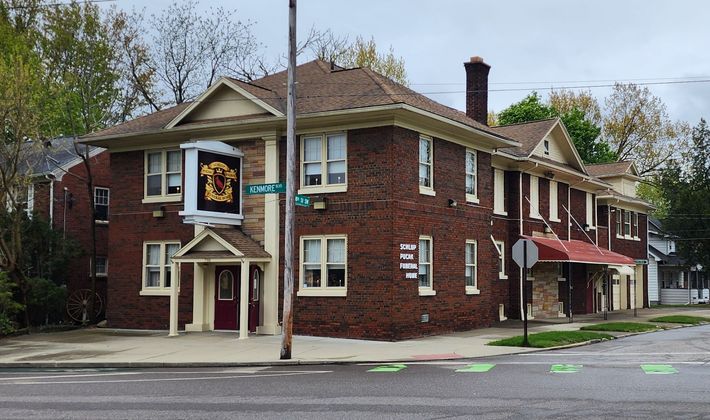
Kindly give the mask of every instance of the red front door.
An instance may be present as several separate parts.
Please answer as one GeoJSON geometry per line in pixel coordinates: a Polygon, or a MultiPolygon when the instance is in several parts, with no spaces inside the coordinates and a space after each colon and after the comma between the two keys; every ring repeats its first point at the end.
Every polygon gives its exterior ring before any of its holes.
{"type": "Polygon", "coordinates": [[[248,324],[250,332],[255,332],[259,321],[259,316],[260,308],[259,304],[260,300],[261,282],[262,273],[257,266],[250,267],[249,299],[248,324]]]}
{"type": "Polygon", "coordinates": [[[240,271],[238,266],[217,266],[215,273],[215,304],[214,327],[216,329],[236,330],[238,327],[239,306],[238,299],[240,287],[239,282],[240,271]]]}

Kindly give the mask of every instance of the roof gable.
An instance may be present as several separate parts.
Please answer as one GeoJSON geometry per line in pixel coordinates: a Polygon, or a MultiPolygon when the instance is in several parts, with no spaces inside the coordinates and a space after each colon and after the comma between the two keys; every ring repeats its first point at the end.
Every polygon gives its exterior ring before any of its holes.
{"type": "Polygon", "coordinates": [[[268,104],[238,84],[227,78],[220,78],[219,80],[168,123],[165,128],[172,128],[182,124],[221,119],[254,115],[264,115],[283,116],[282,112],[268,104]]]}

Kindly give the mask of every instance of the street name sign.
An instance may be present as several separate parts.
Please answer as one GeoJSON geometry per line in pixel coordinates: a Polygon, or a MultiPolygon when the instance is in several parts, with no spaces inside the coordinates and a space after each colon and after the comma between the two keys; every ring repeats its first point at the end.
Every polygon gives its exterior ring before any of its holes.
{"type": "Polygon", "coordinates": [[[310,197],[303,195],[296,195],[295,198],[295,204],[299,206],[305,207],[309,207],[310,205],[310,197]]]}
{"type": "Polygon", "coordinates": [[[261,194],[282,193],[286,193],[286,184],[282,182],[277,183],[261,184],[246,185],[246,194],[251,195],[261,194]]]}

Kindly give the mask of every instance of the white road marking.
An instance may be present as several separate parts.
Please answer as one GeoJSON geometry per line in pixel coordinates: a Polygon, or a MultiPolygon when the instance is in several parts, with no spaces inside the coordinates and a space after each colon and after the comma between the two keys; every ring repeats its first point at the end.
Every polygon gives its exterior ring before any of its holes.
{"type": "Polygon", "coordinates": [[[654,356],[663,355],[667,356],[682,355],[701,355],[710,356],[710,352],[665,352],[643,353],[620,353],[608,352],[588,353],[580,352],[574,353],[571,352],[567,353],[526,353],[518,354],[518,356],[527,356],[525,357],[534,356],[556,357],[565,356],[593,356],[597,357],[602,356],[654,356]]]}

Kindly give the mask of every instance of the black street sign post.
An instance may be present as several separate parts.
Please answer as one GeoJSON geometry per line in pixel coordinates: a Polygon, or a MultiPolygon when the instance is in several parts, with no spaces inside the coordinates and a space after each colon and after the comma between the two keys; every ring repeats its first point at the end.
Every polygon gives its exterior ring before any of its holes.
{"type": "Polygon", "coordinates": [[[522,284],[523,324],[524,326],[523,347],[529,347],[527,317],[527,285],[528,269],[535,265],[538,260],[538,249],[532,240],[526,239],[520,239],[512,246],[512,258],[522,269],[522,274],[521,278],[522,284]]]}

